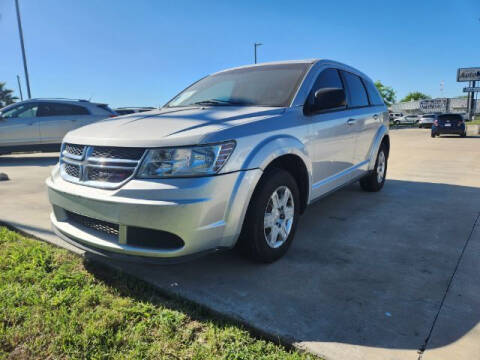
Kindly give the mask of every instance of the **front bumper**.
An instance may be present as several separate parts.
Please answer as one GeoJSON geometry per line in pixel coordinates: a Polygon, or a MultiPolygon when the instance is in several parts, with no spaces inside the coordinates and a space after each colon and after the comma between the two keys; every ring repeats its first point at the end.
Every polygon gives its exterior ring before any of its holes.
{"type": "Polygon", "coordinates": [[[109,190],[94,188],[67,182],[54,170],[51,178],[47,179],[48,195],[53,208],[51,219],[54,230],[64,239],[83,249],[104,255],[109,253],[122,255],[172,259],[234,246],[242,227],[244,216],[254,188],[262,173],[261,169],[253,169],[214,176],[195,178],[148,180],[133,179],[119,189],[109,190]],[[100,231],[73,220],[71,213],[93,220],[113,224],[118,228],[118,234],[100,231]],[[163,233],[181,239],[181,245],[174,247],[164,247],[162,241],[163,233]],[[142,244],[144,233],[152,234],[149,240],[142,244]],[[130,232],[134,229],[139,229],[144,232],[130,232]],[[157,245],[155,236],[159,237],[157,245]]]}

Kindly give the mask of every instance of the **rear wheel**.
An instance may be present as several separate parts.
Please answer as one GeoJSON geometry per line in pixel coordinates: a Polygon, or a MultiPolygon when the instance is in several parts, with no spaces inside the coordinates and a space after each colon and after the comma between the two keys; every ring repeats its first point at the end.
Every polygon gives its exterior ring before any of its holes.
{"type": "Polygon", "coordinates": [[[431,137],[434,138],[436,137],[436,134],[433,132],[431,132],[431,137]]]}
{"type": "Polygon", "coordinates": [[[467,136],[466,131],[463,133],[459,135],[462,137],[466,137],[467,136]]]}
{"type": "Polygon", "coordinates": [[[384,184],[386,175],[387,167],[387,150],[385,144],[382,144],[378,152],[376,161],[375,166],[372,172],[368,175],[360,180],[360,184],[364,191],[375,192],[381,190],[384,184]]]}
{"type": "Polygon", "coordinates": [[[290,173],[282,169],[274,168],[264,174],[251,199],[237,247],[247,257],[255,261],[267,263],[273,262],[283,256],[290,246],[294,236],[299,216],[300,198],[297,183],[290,173]]]}

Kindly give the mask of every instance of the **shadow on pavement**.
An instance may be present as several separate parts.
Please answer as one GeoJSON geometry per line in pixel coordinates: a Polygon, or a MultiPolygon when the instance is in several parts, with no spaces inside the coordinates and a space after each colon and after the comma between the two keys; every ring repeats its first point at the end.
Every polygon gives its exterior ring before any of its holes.
{"type": "Polygon", "coordinates": [[[50,155],[46,155],[31,157],[33,156],[23,156],[19,155],[13,156],[0,156],[0,170],[4,166],[9,167],[32,166],[50,166],[55,165],[58,161],[59,157],[58,153],[50,155]]]}
{"type": "MultiPolygon", "coordinates": [[[[285,257],[276,263],[267,265],[254,264],[242,258],[232,251],[208,256],[188,263],[163,266],[108,262],[115,267],[153,284],[165,293],[178,295],[275,337],[298,342],[332,342],[395,349],[419,349],[427,337],[457,262],[480,210],[480,188],[394,180],[388,180],[383,191],[376,193],[365,193],[355,184],[313,204],[301,218],[294,243],[285,257]]],[[[441,346],[459,339],[472,329],[480,320],[480,312],[466,307],[463,311],[472,313],[461,325],[450,330],[449,340],[436,345],[441,346]]],[[[104,272],[97,277],[114,286],[120,286],[104,272]]],[[[143,289],[129,290],[128,295],[144,299],[143,289]]],[[[478,278],[478,268],[472,279],[478,278]]],[[[90,266],[91,271],[96,274],[95,268],[90,266]]],[[[87,255],[87,259],[97,259],[87,255]]]]}

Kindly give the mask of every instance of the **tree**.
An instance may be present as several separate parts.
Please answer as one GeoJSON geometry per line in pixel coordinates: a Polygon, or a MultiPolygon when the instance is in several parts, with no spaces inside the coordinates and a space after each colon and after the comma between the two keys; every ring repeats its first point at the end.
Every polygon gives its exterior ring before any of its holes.
{"type": "Polygon", "coordinates": [[[392,87],[386,86],[382,84],[378,79],[374,84],[378,90],[382,97],[386,105],[389,106],[394,103],[396,102],[396,94],[392,87]]]}
{"type": "Polygon", "coordinates": [[[417,91],[415,92],[411,92],[406,95],[401,101],[401,102],[405,102],[417,100],[427,99],[431,99],[431,97],[423,93],[417,91]]]}
{"type": "Polygon", "coordinates": [[[15,96],[12,96],[13,90],[7,89],[5,87],[6,83],[4,82],[0,82],[0,108],[2,108],[10,104],[12,104],[19,98],[15,96]]]}

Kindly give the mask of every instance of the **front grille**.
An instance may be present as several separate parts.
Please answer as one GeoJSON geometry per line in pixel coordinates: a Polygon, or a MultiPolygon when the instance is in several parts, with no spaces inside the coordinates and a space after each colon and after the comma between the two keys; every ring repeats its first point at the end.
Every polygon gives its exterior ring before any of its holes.
{"type": "Polygon", "coordinates": [[[90,157],[101,158],[114,159],[139,160],[142,156],[145,150],[146,149],[140,148],[133,148],[111,147],[94,147],[90,157]]]}
{"type": "Polygon", "coordinates": [[[65,180],[90,186],[104,188],[114,188],[119,186],[133,176],[145,152],[144,148],[113,147],[99,146],[77,145],[65,143],[61,155],[60,167],[62,176],[65,180]]]}
{"type": "Polygon", "coordinates": [[[80,178],[80,167],[77,165],[70,164],[66,163],[65,165],[64,163],[64,169],[67,174],[72,177],[76,178],[80,178]]]}
{"type": "Polygon", "coordinates": [[[80,225],[94,230],[100,232],[110,235],[118,237],[119,233],[119,225],[112,223],[92,218],[88,217],[68,211],[66,211],[67,217],[69,221],[77,225],[80,225]]]}
{"type": "Polygon", "coordinates": [[[64,151],[69,154],[79,157],[80,156],[82,156],[85,145],[68,144],[68,142],[65,146],[64,151]]]}
{"type": "Polygon", "coordinates": [[[87,181],[103,182],[116,183],[120,183],[130,177],[133,173],[134,169],[128,170],[109,168],[103,168],[87,167],[87,173],[86,177],[87,181]]]}

